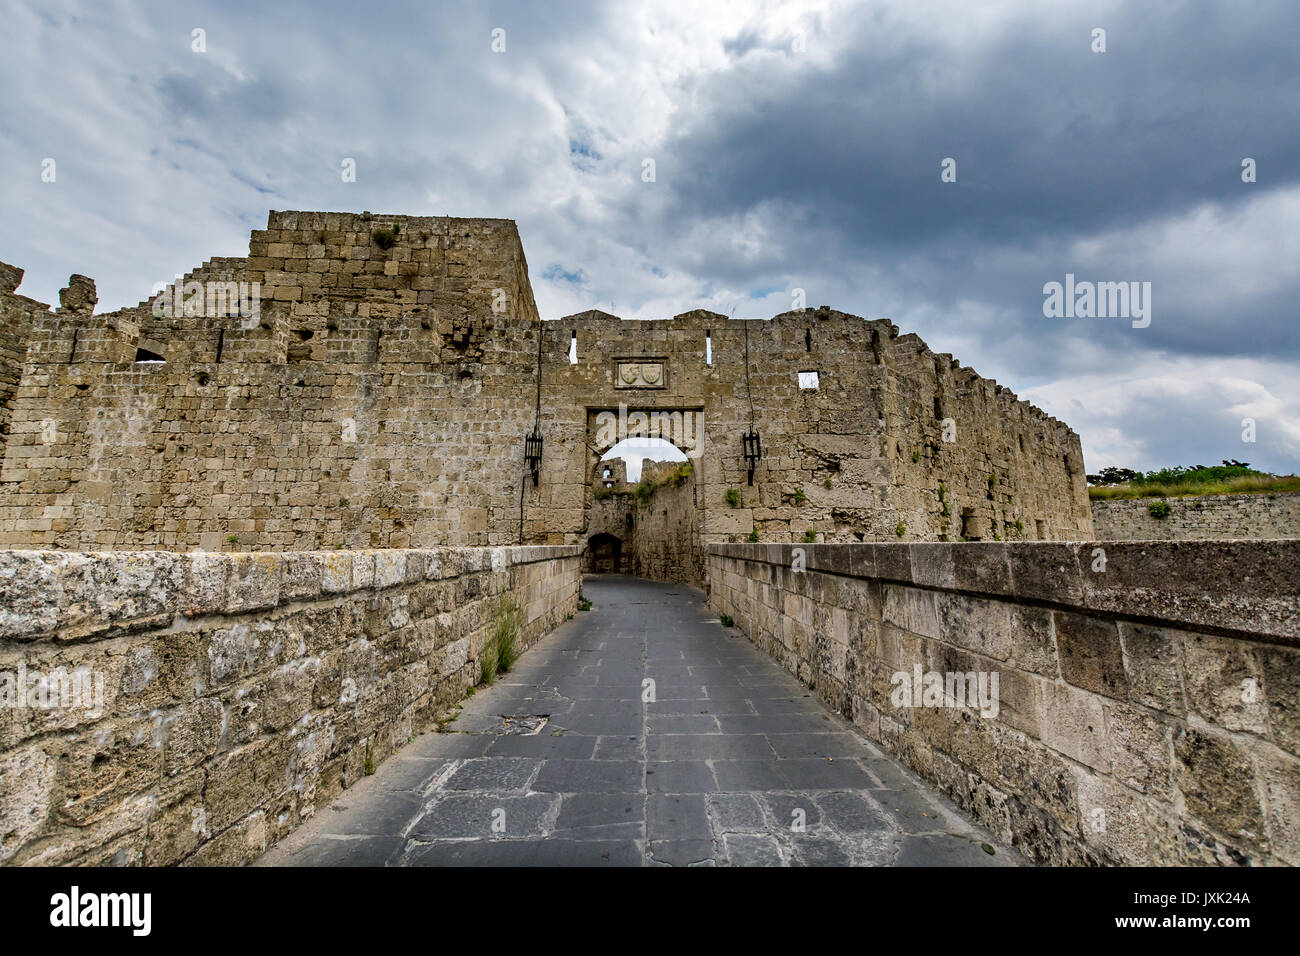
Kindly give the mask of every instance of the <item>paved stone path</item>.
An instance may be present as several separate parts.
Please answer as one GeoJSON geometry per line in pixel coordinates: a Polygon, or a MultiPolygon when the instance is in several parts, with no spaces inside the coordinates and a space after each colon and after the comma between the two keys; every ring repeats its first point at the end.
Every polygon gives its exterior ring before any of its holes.
{"type": "Polygon", "coordinates": [[[460,716],[442,733],[430,732],[416,739],[257,862],[265,865],[1008,865],[1024,861],[969,821],[952,804],[866,740],[735,630],[723,628],[697,589],[615,576],[591,576],[583,592],[595,604],[529,650],[510,673],[468,699],[460,716]],[[654,680],[654,702],[642,702],[644,680],[654,680]]]}

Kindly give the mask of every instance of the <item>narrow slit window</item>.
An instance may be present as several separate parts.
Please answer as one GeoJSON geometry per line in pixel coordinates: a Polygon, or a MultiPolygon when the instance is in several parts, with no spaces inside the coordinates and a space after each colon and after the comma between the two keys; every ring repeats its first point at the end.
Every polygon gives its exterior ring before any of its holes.
{"type": "Polygon", "coordinates": [[[578,360],[577,355],[577,339],[576,330],[571,332],[571,339],[569,353],[569,364],[577,364],[578,360]]]}
{"type": "Polygon", "coordinates": [[[712,349],[711,330],[706,330],[706,365],[712,365],[712,349]]]}
{"type": "Polygon", "coordinates": [[[811,338],[811,330],[806,328],[805,333],[805,346],[807,352],[811,352],[812,339],[811,338]]]}
{"type": "Polygon", "coordinates": [[[819,389],[819,371],[800,371],[798,374],[798,380],[799,388],[803,390],[815,390],[819,389]]]}

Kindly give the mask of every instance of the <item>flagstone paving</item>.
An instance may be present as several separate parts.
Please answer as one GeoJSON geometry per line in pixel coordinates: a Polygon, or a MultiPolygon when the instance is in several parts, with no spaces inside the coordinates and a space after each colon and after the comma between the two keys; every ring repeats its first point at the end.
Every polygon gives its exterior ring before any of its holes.
{"type": "Polygon", "coordinates": [[[508,674],[469,698],[448,731],[424,733],[262,857],[257,865],[740,865],[1017,865],[1025,862],[851,727],[733,628],[723,628],[696,588],[599,574],[584,580],[584,595],[594,603],[529,650],[508,674]]]}

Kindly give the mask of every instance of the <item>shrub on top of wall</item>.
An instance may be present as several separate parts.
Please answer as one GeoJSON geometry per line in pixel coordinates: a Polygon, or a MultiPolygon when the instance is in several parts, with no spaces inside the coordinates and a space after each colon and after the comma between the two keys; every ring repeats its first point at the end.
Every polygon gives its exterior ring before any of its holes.
{"type": "Polygon", "coordinates": [[[396,242],[400,228],[400,224],[393,224],[392,226],[373,230],[371,234],[373,240],[381,249],[386,250],[391,249],[396,242]]]}

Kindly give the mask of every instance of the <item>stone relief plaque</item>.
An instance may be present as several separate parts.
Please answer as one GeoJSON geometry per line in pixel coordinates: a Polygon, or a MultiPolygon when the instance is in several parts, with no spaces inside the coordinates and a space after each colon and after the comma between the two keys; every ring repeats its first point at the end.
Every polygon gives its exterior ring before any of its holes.
{"type": "Polygon", "coordinates": [[[616,360],[615,384],[617,388],[665,388],[667,384],[666,363],[663,359],[652,360],[638,359],[616,360]]]}

